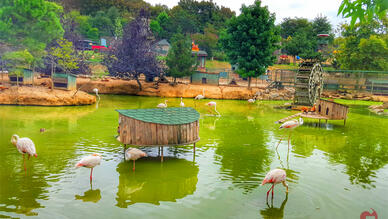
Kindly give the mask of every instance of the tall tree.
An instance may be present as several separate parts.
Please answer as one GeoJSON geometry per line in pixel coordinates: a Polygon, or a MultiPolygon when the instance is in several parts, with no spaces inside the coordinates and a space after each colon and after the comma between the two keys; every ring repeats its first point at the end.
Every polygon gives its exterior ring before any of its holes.
{"type": "Polygon", "coordinates": [[[1,1],[0,14],[0,40],[4,41],[11,44],[25,47],[36,57],[43,55],[42,51],[44,50],[47,44],[54,40],[61,38],[64,32],[60,22],[60,15],[63,11],[62,7],[55,3],[43,0],[5,0],[1,1]]]}
{"type": "Polygon", "coordinates": [[[171,48],[168,53],[166,60],[166,64],[168,67],[168,74],[174,78],[174,83],[176,82],[176,78],[178,78],[186,76],[190,76],[194,71],[195,58],[192,57],[191,48],[191,43],[189,38],[180,33],[176,33],[172,38],[172,44],[171,48]]]}
{"type": "Polygon", "coordinates": [[[133,21],[126,25],[123,31],[123,38],[117,45],[113,45],[113,48],[109,54],[105,57],[104,62],[106,64],[111,75],[127,78],[132,78],[137,80],[140,90],[143,89],[139,80],[140,74],[144,74],[147,78],[158,76],[161,72],[161,69],[155,55],[151,50],[151,45],[154,43],[151,39],[151,33],[149,29],[149,14],[145,9],[141,9],[137,17],[133,21]]]}
{"type": "Polygon", "coordinates": [[[280,38],[278,31],[274,24],[275,19],[275,15],[270,13],[265,5],[263,8],[261,5],[261,1],[256,0],[253,5],[247,6],[243,5],[241,9],[241,14],[237,17],[232,18],[229,22],[226,30],[222,35],[220,40],[223,47],[226,52],[231,63],[238,65],[238,73],[244,77],[248,77],[248,87],[250,88],[251,77],[256,77],[262,74],[266,71],[267,67],[273,64],[275,59],[273,52],[278,48],[277,43],[279,42],[280,38]]]}

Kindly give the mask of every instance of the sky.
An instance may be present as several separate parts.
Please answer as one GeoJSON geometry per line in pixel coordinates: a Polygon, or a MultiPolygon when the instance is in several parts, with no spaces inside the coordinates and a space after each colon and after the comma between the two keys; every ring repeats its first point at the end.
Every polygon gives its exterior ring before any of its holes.
{"type": "MultiPolygon", "coordinates": [[[[320,15],[327,16],[329,20],[332,24],[334,28],[340,23],[345,21],[341,17],[337,17],[337,11],[342,0],[262,0],[262,4],[268,6],[269,12],[275,12],[276,16],[276,24],[280,23],[284,18],[289,17],[303,17],[311,20],[320,15]]],[[[242,4],[249,5],[253,4],[254,0],[213,0],[217,5],[221,6],[229,7],[238,14],[240,13],[239,8],[240,10],[242,4]]],[[[174,7],[180,0],[144,0],[147,2],[153,4],[151,5],[160,4],[166,5],[170,8],[174,7]]]]}

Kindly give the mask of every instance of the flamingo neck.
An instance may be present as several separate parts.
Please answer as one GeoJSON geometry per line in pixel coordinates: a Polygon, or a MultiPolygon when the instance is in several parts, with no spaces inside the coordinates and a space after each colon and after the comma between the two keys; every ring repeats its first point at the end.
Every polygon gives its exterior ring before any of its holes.
{"type": "Polygon", "coordinates": [[[165,100],[165,104],[167,107],[167,100],[165,100]]]}
{"type": "Polygon", "coordinates": [[[219,112],[217,111],[216,106],[217,105],[213,105],[215,106],[215,111],[217,112],[218,116],[221,116],[219,112]]]}

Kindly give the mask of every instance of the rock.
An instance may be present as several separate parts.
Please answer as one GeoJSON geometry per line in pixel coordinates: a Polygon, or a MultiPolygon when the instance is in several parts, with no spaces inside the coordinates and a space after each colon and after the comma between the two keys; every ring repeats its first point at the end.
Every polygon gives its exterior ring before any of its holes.
{"type": "Polygon", "coordinates": [[[384,110],[385,109],[388,109],[388,102],[383,102],[382,106],[384,110]]]}
{"type": "Polygon", "coordinates": [[[353,99],[353,95],[349,94],[345,94],[344,100],[345,99],[352,100],[353,99]]]}
{"type": "Polygon", "coordinates": [[[270,92],[269,88],[268,90],[267,88],[265,91],[265,94],[269,94],[270,92]]]}
{"type": "Polygon", "coordinates": [[[271,93],[270,95],[271,99],[274,99],[280,96],[279,95],[278,93],[271,93]]]}

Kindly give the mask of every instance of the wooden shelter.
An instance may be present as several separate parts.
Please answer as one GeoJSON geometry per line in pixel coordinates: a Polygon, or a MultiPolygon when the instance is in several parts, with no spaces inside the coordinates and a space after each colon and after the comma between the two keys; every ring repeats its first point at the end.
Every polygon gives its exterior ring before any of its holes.
{"type": "Polygon", "coordinates": [[[126,144],[140,146],[155,146],[162,147],[162,154],[161,158],[163,162],[163,146],[173,146],[193,144],[193,149],[195,153],[195,143],[199,141],[199,114],[195,109],[188,107],[181,107],[179,108],[166,108],[138,109],[116,110],[119,114],[119,141],[123,143],[126,148],[126,144]]]}
{"type": "Polygon", "coordinates": [[[17,84],[17,83],[25,85],[31,85],[33,84],[33,80],[34,74],[32,70],[28,69],[23,69],[23,74],[18,76],[15,74],[9,73],[9,79],[11,84],[17,84]]]}
{"type": "Polygon", "coordinates": [[[190,82],[193,84],[201,84],[216,85],[218,86],[219,84],[220,74],[218,73],[202,72],[196,71],[191,75],[190,82]]]}
{"type": "Polygon", "coordinates": [[[56,73],[55,72],[52,78],[54,86],[54,88],[58,89],[71,90],[76,90],[76,75],[72,74],[56,73]]]}
{"type": "Polygon", "coordinates": [[[348,110],[348,106],[330,101],[322,99],[319,99],[315,106],[315,110],[313,111],[307,112],[303,112],[295,114],[277,121],[276,123],[282,123],[296,117],[310,118],[314,119],[318,119],[320,124],[320,120],[326,120],[326,124],[328,120],[344,120],[344,126],[346,123],[347,116],[348,110]]]}

